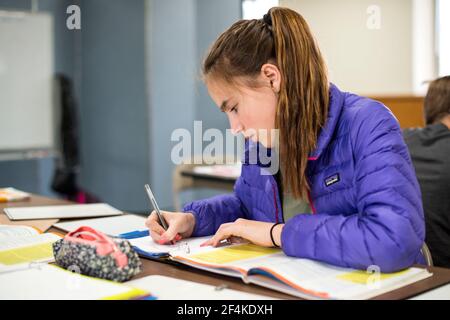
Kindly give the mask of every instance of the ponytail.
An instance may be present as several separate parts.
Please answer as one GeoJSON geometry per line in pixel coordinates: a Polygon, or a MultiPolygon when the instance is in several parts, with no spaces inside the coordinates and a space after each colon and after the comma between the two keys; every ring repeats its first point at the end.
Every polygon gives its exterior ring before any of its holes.
{"type": "Polygon", "coordinates": [[[325,63],[317,45],[306,22],[301,15],[292,10],[277,7],[269,10],[275,48],[276,61],[282,77],[276,114],[275,126],[280,129],[280,156],[282,163],[282,169],[283,185],[289,187],[294,196],[306,199],[309,189],[309,184],[306,177],[306,169],[308,161],[308,155],[316,148],[318,136],[326,121],[329,101],[329,87],[325,63]]]}

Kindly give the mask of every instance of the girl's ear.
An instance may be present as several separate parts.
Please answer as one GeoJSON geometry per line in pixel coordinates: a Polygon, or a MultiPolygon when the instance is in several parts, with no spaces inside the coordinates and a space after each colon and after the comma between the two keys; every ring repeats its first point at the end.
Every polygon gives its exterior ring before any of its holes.
{"type": "Polygon", "coordinates": [[[267,63],[261,66],[261,75],[263,80],[268,86],[272,88],[272,89],[275,93],[279,93],[280,89],[281,79],[281,74],[277,66],[273,64],[267,63]]]}

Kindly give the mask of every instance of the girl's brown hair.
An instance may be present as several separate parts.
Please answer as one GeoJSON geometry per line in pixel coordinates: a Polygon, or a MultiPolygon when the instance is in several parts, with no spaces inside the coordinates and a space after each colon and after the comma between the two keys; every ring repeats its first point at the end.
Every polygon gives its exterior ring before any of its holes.
{"type": "Polygon", "coordinates": [[[426,124],[432,124],[436,122],[441,120],[445,116],[450,114],[450,76],[445,76],[435,80],[430,83],[428,91],[424,101],[424,108],[425,112],[426,124]]]}
{"type": "Polygon", "coordinates": [[[262,65],[268,63],[273,63],[279,68],[281,75],[281,83],[275,119],[275,128],[279,129],[279,140],[281,166],[282,186],[290,191],[297,198],[306,198],[309,190],[309,184],[306,177],[306,169],[308,161],[308,156],[316,147],[319,132],[324,125],[327,117],[329,98],[329,85],[324,60],[307,24],[303,17],[296,12],[287,8],[275,7],[270,9],[263,19],[241,20],[235,23],[218,38],[211,48],[203,64],[203,76],[224,80],[231,84],[238,78],[245,79],[250,83],[260,74],[262,65]]]}

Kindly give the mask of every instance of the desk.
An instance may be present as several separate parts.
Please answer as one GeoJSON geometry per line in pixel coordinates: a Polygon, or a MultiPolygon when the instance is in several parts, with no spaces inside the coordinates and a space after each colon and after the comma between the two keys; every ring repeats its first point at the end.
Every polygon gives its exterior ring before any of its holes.
{"type": "MultiPolygon", "coordinates": [[[[182,265],[177,266],[151,260],[142,259],[143,271],[133,279],[137,279],[149,275],[162,275],[211,285],[216,286],[226,284],[228,288],[254,294],[264,295],[276,298],[285,299],[296,299],[296,297],[291,296],[250,284],[244,284],[242,280],[216,274],[182,265]]],[[[450,269],[434,267],[429,267],[428,270],[433,273],[433,276],[400,289],[376,297],[376,299],[405,299],[444,285],[450,282],[450,269]]],[[[33,195],[29,201],[17,202],[12,205],[16,206],[53,205],[68,204],[71,202],[60,200],[56,200],[33,195]]],[[[3,209],[11,205],[11,203],[0,203],[0,211],[3,212],[3,209]]],[[[48,231],[61,232],[60,229],[52,228],[48,231]]]]}

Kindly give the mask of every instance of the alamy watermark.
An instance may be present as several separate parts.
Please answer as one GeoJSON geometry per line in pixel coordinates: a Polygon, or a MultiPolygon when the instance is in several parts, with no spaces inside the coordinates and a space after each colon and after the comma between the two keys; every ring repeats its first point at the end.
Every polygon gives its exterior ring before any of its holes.
{"type": "Polygon", "coordinates": [[[371,265],[366,269],[366,273],[370,274],[367,279],[366,284],[369,290],[370,289],[374,290],[375,289],[379,289],[381,285],[381,270],[379,266],[377,265],[371,265]]]}
{"type": "Polygon", "coordinates": [[[180,128],[174,130],[171,135],[171,141],[177,143],[172,147],[171,154],[171,160],[175,165],[184,164],[226,164],[235,163],[244,160],[248,164],[257,164],[261,167],[260,171],[262,175],[272,175],[277,173],[279,168],[279,154],[278,150],[279,142],[279,129],[273,129],[269,130],[261,129],[248,129],[241,135],[234,134],[229,128],[224,132],[215,128],[211,128],[203,131],[202,121],[194,121],[194,126],[193,135],[188,129],[180,128]],[[245,137],[247,137],[248,142],[246,147],[245,137]]]}
{"type": "Polygon", "coordinates": [[[381,7],[378,5],[371,5],[366,8],[366,13],[368,16],[366,22],[366,27],[370,30],[380,30],[381,28],[381,7]]]}
{"type": "Polygon", "coordinates": [[[79,6],[77,5],[71,5],[67,7],[66,12],[69,15],[66,20],[66,25],[69,30],[80,30],[81,28],[81,10],[79,6]]]}

